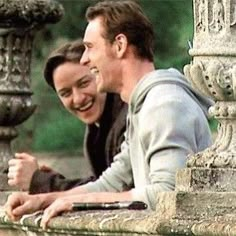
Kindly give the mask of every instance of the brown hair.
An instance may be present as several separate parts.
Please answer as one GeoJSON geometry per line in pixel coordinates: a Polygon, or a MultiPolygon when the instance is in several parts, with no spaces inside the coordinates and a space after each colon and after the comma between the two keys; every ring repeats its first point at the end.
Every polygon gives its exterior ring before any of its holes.
{"type": "Polygon", "coordinates": [[[94,19],[99,16],[102,16],[105,30],[103,37],[111,43],[113,43],[116,36],[121,33],[126,35],[129,44],[133,45],[136,49],[137,56],[150,60],[148,61],[153,61],[154,35],[153,28],[150,22],[143,12],[140,6],[135,2],[131,0],[115,1],[105,1],[99,2],[93,6],[90,6],[87,10],[86,15],[86,19],[89,21],[94,19]]]}
{"type": "Polygon", "coordinates": [[[82,40],[77,40],[75,41],[66,43],[57,49],[52,52],[49,56],[45,64],[44,69],[44,77],[47,83],[55,90],[55,88],[53,78],[53,73],[56,68],[60,65],[66,62],[72,62],[79,63],[85,49],[82,40]]]}

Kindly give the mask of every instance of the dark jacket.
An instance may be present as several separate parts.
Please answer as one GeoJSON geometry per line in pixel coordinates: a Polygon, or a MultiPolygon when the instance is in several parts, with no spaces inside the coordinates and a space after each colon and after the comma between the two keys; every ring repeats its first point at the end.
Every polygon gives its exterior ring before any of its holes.
{"type": "Polygon", "coordinates": [[[32,194],[66,190],[86,183],[90,181],[94,180],[99,177],[104,170],[110,165],[113,160],[113,158],[120,150],[120,146],[124,138],[124,134],[126,123],[127,105],[122,101],[118,95],[108,94],[106,100],[105,108],[103,113],[98,128],[95,124],[87,125],[84,140],[84,154],[86,158],[90,161],[94,176],[92,176],[80,179],[67,179],[62,175],[53,171],[49,171],[37,170],[33,175],[30,186],[29,193],[32,194]]]}

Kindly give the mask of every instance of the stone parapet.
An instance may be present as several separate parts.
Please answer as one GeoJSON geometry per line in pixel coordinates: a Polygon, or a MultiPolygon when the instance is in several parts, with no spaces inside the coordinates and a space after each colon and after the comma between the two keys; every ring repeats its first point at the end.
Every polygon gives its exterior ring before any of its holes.
{"type": "Polygon", "coordinates": [[[127,210],[129,211],[117,210],[109,211],[105,211],[85,211],[63,214],[65,215],[56,217],[51,220],[47,230],[43,231],[39,226],[41,217],[41,213],[32,215],[25,215],[20,221],[14,222],[10,221],[4,213],[3,210],[0,216],[0,233],[9,231],[9,229],[14,229],[20,232],[27,231],[35,232],[39,235],[161,235],[163,230],[171,232],[167,223],[164,219],[160,219],[158,214],[156,212],[139,210],[127,210]]]}
{"type": "Polygon", "coordinates": [[[231,192],[236,191],[236,169],[230,168],[186,168],[178,171],[176,177],[176,191],[203,191],[212,192],[210,191],[217,192],[231,192]]]}
{"type": "Polygon", "coordinates": [[[157,212],[162,215],[167,216],[170,218],[189,219],[199,220],[204,219],[208,219],[212,217],[220,216],[224,216],[230,214],[236,214],[236,192],[183,192],[179,191],[177,192],[165,192],[158,194],[158,199],[157,212]]]}
{"type": "Polygon", "coordinates": [[[0,210],[0,235],[9,236],[26,236],[30,235],[49,236],[56,236],[65,235],[70,236],[78,235],[80,236],[85,235],[120,236],[136,236],[153,235],[157,236],[164,235],[180,235],[217,236],[236,235],[236,220],[234,216],[230,214],[223,216],[211,217],[195,220],[197,219],[179,219],[174,217],[170,218],[164,218],[163,215],[157,212],[141,211],[125,211],[121,210],[107,211],[85,211],[63,214],[63,216],[56,217],[51,220],[47,229],[45,230],[39,227],[41,215],[40,213],[35,215],[26,215],[19,221],[13,222],[8,219],[2,210],[0,210]]]}

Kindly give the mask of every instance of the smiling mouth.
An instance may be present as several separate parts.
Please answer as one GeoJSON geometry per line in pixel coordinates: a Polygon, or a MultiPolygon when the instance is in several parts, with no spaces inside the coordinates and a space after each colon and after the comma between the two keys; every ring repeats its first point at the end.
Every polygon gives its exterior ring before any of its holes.
{"type": "Polygon", "coordinates": [[[79,107],[74,108],[74,110],[81,112],[84,112],[88,110],[92,107],[94,103],[94,99],[91,100],[85,104],[79,107]]]}
{"type": "Polygon", "coordinates": [[[90,69],[91,73],[96,76],[99,74],[99,70],[95,67],[94,67],[90,69]]]}

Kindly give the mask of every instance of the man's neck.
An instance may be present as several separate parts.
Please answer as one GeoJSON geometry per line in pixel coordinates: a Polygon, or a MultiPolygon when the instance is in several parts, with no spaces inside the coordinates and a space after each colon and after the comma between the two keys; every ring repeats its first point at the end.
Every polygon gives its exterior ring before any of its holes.
{"type": "Polygon", "coordinates": [[[121,98],[124,102],[129,103],[130,97],[134,89],[138,83],[144,76],[152,71],[156,70],[155,69],[153,62],[136,60],[137,61],[130,61],[132,62],[126,65],[127,70],[125,71],[124,76],[123,85],[121,90],[120,93],[121,98]]]}

